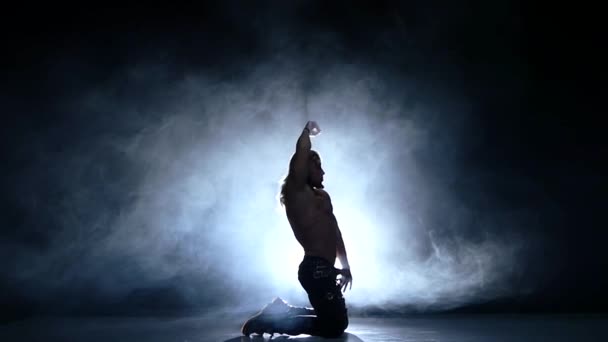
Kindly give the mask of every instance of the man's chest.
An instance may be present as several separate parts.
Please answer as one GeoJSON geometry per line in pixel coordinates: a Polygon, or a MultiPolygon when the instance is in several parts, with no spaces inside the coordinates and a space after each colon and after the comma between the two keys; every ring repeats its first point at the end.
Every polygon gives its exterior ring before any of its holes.
{"type": "Polygon", "coordinates": [[[313,218],[318,219],[326,215],[333,216],[333,208],[330,197],[324,190],[307,188],[306,190],[296,194],[291,198],[290,202],[291,204],[288,211],[293,217],[300,217],[303,219],[313,218]]]}
{"type": "Polygon", "coordinates": [[[313,189],[310,191],[309,200],[310,206],[315,210],[323,212],[331,213],[333,212],[333,208],[330,197],[325,191],[317,189],[313,189]]]}

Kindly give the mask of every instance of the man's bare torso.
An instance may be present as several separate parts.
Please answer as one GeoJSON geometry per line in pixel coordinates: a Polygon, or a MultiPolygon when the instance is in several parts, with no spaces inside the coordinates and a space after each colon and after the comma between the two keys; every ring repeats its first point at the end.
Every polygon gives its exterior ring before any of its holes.
{"type": "Polygon", "coordinates": [[[287,191],[286,196],[288,205],[286,205],[286,214],[296,238],[304,249],[306,255],[323,257],[333,264],[336,258],[337,228],[337,222],[334,215],[330,197],[324,190],[307,187],[293,191],[287,191]]]}

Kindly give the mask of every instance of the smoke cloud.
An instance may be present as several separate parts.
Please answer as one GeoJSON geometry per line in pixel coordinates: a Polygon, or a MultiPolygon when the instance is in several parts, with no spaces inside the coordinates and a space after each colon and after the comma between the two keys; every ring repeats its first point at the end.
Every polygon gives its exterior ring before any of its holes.
{"type": "MultiPolygon", "coordinates": [[[[415,81],[394,74],[390,68],[339,60],[323,63],[322,56],[302,57],[298,55],[280,54],[250,64],[239,73],[211,74],[194,69],[181,78],[171,63],[143,62],[115,71],[106,81],[74,90],[73,96],[57,105],[63,119],[32,135],[28,152],[32,153],[27,176],[30,181],[19,185],[19,201],[24,208],[43,210],[49,220],[39,246],[9,245],[15,264],[14,281],[39,298],[66,292],[77,293],[111,302],[134,301],[148,289],[170,289],[171,299],[162,305],[224,306],[248,311],[279,295],[294,304],[307,304],[307,297],[297,281],[297,267],[303,256],[276,197],[298,136],[307,120],[318,120],[323,134],[313,139],[313,148],[320,152],[326,174],[325,181],[346,246],[354,278],[352,290],[344,294],[349,305],[354,307],[413,308],[431,310],[450,308],[511,294],[508,279],[517,275],[518,256],[524,246],[512,226],[525,224],[526,216],[477,206],[494,200],[484,189],[484,174],[466,174],[460,159],[476,131],[470,116],[470,103],[456,94],[438,92],[434,98],[421,97],[415,81]]],[[[60,65],[56,73],[66,72],[60,65]]]]}

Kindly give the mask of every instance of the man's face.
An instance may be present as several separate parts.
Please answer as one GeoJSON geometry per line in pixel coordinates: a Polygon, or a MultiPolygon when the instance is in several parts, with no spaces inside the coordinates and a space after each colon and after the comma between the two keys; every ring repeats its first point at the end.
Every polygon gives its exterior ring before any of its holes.
{"type": "Polygon", "coordinates": [[[321,161],[317,153],[311,153],[311,160],[309,164],[309,179],[310,185],[316,188],[323,189],[323,184],[322,186],[324,172],[321,166],[321,161]]]}

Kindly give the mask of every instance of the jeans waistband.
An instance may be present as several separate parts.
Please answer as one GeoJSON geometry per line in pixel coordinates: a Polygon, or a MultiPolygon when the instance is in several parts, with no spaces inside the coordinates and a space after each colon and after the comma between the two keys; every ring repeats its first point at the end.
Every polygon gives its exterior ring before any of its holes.
{"type": "Polygon", "coordinates": [[[328,260],[322,257],[316,256],[305,255],[302,262],[314,264],[319,265],[324,265],[322,264],[334,267],[333,266],[328,260]]]}

